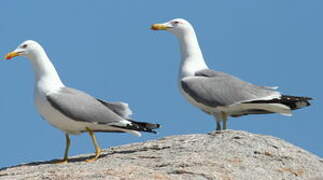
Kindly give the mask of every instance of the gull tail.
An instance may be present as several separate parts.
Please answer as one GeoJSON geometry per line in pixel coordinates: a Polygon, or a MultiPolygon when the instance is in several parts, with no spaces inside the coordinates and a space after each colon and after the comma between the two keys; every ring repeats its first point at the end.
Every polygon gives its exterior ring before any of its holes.
{"type": "Polygon", "coordinates": [[[278,113],[287,116],[291,116],[292,114],[290,107],[287,106],[283,104],[277,103],[267,102],[262,100],[260,101],[253,101],[245,103],[240,104],[239,106],[240,112],[231,114],[232,117],[238,117],[243,115],[254,114],[261,114],[278,113]]]}
{"type": "Polygon", "coordinates": [[[132,123],[128,124],[127,124],[126,128],[130,130],[140,131],[145,132],[157,134],[157,132],[153,130],[156,129],[160,127],[160,124],[156,124],[143,122],[133,121],[135,120],[126,119],[132,123]]]}
{"type": "Polygon", "coordinates": [[[282,95],[281,97],[267,100],[257,100],[245,102],[244,102],[238,106],[241,111],[237,113],[231,114],[232,117],[238,117],[243,115],[254,114],[259,114],[278,113],[287,116],[291,116],[292,114],[292,110],[300,109],[311,105],[309,101],[313,99],[309,97],[300,97],[296,96],[282,95]]]}

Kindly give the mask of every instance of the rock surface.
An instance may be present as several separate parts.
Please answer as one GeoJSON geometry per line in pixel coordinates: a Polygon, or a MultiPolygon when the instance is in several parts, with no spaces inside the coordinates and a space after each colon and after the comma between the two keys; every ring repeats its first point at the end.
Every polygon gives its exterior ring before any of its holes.
{"type": "Polygon", "coordinates": [[[257,135],[241,131],[228,130],[220,133],[200,134],[184,135],[167,137],[157,140],[141,143],[130,144],[111,148],[105,151],[99,160],[90,164],[82,161],[90,155],[84,155],[73,157],[70,163],[66,164],[52,164],[52,161],[24,164],[12,167],[4,168],[0,170],[0,179],[12,180],[27,179],[33,180],[44,179],[56,179],[54,180],[74,179],[89,180],[89,179],[128,180],[195,180],[296,180],[300,179],[305,180],[323,180],[323,160],[316,156],[300,148],[274,137],[261,135],[257,135]]]}

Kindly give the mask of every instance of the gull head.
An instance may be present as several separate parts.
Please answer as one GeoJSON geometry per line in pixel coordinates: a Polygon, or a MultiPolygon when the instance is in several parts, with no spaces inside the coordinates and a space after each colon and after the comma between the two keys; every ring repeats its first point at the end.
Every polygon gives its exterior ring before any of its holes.
{"type": "Polygon", "coordinates": [[[40,44],[35,41],[31,40],[27,40],[22,43],[13,51],[9,53],[5,56],[5,59],[9,60],[17,56],[25,56],[31,58],[37,56],[41,51],[42,53],[43,49],[40,44]]]}
{"type": "Polygon", "coordinates": [[[152,30],[165,30],[170,32],[178,36],[178,35],[182,35],[187,33],[188,32],[189,32],[194,29],[193,28],[191,24],[186,20],[181,18],[178,18],[171,20],[165,23],[157,24],[153,24],[151,27],[152,30]]]}

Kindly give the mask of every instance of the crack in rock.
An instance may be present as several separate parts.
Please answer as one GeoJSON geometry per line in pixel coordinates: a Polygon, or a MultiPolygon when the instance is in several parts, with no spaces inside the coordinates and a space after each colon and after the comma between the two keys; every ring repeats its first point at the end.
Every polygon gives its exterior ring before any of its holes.
{"type": "Polygon", "coordinates": [[[214,178],[207,175],[203,173],[197,173],[189,171],[178,169],[180,170],[175,170],[168,173],[170,174],[174,174],[178,175],[187,174],[195,176],[200,176],[208,180],[213,180],[214,178]]]}

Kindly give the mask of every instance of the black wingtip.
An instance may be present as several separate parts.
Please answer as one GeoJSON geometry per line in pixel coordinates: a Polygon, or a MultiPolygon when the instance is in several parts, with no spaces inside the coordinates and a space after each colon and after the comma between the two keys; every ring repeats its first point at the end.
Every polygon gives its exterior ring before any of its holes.
{"type": "Polygon", "coordinates": [[[156,134],[158,134],[158,132],[154,130],[152,130],[153,129],[157,129],[163,127],[159,124],[154,124],[153,123],[154,127],[152,127],[151,131],[151,133],[156,134]]]}
{"type": "Polygon", "coordinates": [[[143,122],[139,122],[132,120],[129,119],[127,120],[133,123],[129,125],[128,124],[127,129],[129,129],[145,132],[157,134],[157,132],[152,129],[156,129],[161,127],[161,125],[160,124],[156,124],[143,122]]]}
{"type": "Polygon", "coordinates": [[[160,128],[162,126],[159,124],[150,124],[153,126],[150,128],[155,129],[160,128]]]}
{"type": "Polygon", "coordinates": [[[307,99],[305,100],[314,100],[314,98],[310,97],[306,97],[307,99]]]}
{"type": "Polygon", "coordinates": [[[281,99],[283,102],[283,104],[288,105],[292,110],[299,109],[303,108],[304,107],[310,106],[312,104],[309,101],[314,99],[310,97],[300,96],[295,96],[283,95],[281,98],[281,99]]]}
{"type": "Polygon", "coordinates": [[[309,101],[314,99],[310,97],[298,96],[283,95],[279,98],[276,98],[268,100],[259,100],[248,102],[249,103],[279,103],[287,106],[291,108],[291,110],[302,109],[300,108],[306,107],[311,105],[309,101]]]}

